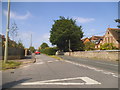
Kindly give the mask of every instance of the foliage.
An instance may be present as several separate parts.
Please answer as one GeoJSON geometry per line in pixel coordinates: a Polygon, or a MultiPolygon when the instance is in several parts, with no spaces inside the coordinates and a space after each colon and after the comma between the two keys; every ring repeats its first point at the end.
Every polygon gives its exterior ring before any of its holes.
{"type": "MultiPolygon", "coordinates": [[[[16,42],[9,39],[9,41],[8,41],[8,47],[17,47],[17,43],[16,42]]],[[[4,43],[4,44],[6,44],[4,43]]],[[[4,46],[5,46],[5,45],[4,46]]]]}
{"type": "Polygon", "coordinates": [[[32,53],[35,52],[35,48],[32,46],[30,46],[29,49],[32,53]]]}
{"type": "Polygon", "coordinates": [[[104,43],[104,44],[100,46],[100,50],[110,50],[117,49],[114,45],[113,43],[104,43]]]}
{"type": "MultiPolygon", "coordinates": [[[[115,23],[116,21],[119,25],[120,23],[120,19],[115,19],[115,23]]],[[[116,26],[119,28],[120,28],[120,25],[116,26]]]]}
{"type": "Polygon", "coordinates": [[[11,61],[7,61],[6,63],[2,62],[2,69],[4,70],[9,69],[13,69],[19,66],[20,64],[21,66],[21,62],[11,61]]]}
{"type": "Polygon", "coordinates": [[[88,51],[89,50],[95,50],[95,44],[91,42],[86,42],[84,48],[84,49],[88,51]]]}
{"type": "Polygon", "coordinates": [[[57,45],[57,46],[60,50],[67,51],[69,50],[69,39],[70,41],[70,46],[72,51],[81,50],[83,49],[83,45],[81,39],[83,37],[82,26],[78,26],[76,25],[76,21],[72,19],[67,18],[66,20],[65,18],[61,16],[59,20],[55,20],[53,25],[52,26],[50,33],[50,41],[52,44],[53,45],[57,45]]]}
{"type": "Polygon", "coordinates": [[[49,47],[47,43],[42,43],[40,47],[42,48],[40,49],[46,49],[44,48],[49,47]]]}
{"type": "Polygon", "coordinates": [[[25,48],[24,47],[22,43],[23,42],[18,42],[17,47],[21,48],[25,48]]]}
{"type": "MultiPolygon", "coordinates": [[[[15,41],[9,39],[8,43],[8,47],[12,47],[19,48],[24,48],[24,47],[23,43],[19,40],[17,44],[15,41]]],[[[4,46],[4,45],[3,44],[3,46],[4,46]]]]}
{"type": "Polygon", "coordinates": [[[43,53],[49,55],[55,55],[55,54],[58,49],[57,47],[46,47],[45,49],[41,49],[41,53],[43,53]]]}

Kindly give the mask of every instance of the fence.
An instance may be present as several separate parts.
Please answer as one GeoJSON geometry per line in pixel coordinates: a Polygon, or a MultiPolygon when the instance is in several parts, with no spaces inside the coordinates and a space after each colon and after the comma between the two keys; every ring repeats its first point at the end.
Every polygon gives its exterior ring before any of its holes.
{"type": "MultiPolygon", "coordinates": [[[[17,48],[9,47],[8,50],[8,58],[9,60],[14,59],[20,59],[25,57],[25,52],[23,48],[17,48]]],[[[0,47],[0,51],[1,49],[0,54],[0,60],[3,60],[4,58],[4,48],[0,47]]]]}

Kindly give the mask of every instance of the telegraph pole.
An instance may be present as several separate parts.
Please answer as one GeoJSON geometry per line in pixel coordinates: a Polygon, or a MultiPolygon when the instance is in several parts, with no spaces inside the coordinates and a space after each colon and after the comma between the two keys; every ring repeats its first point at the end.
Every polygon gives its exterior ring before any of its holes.
{"type": "Polygon", "coordinates": [[[70,38],[69,40],[69,55],[70,57],[71,48],[70,45],[71,47],[70,42],[70,38]]]}
{"type": "Polygon", "coordinates": [[[32,47],[32,33],[31,36],[31,44],[30,42],[31,45],[30,46],[32,47]]]}
{"type": "Polygon", "coordinates": [[[9,29],[10,17],[10,0],[8,0],[8,7],[7,20],[6,32],[6,36],[5,47],[4,58],[4,62],[5,64],[8,58],[8,37],[9,29]]]}

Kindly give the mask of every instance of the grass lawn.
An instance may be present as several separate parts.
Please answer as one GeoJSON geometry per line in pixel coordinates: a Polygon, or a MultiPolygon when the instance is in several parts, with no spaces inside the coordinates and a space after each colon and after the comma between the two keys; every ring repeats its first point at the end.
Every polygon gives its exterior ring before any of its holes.
{"type": "Polygon", "coordinates": [[[51,55],[49,56],[58,60],[63,60],[63,59],[59,57],[54,55],[51,55]]]}
{"type": "Polygon", "coordinates": [[[21,62],[14,61],[10,60],[9,60],[5,63],[2,61],[0,61],[0,69],[5,70],[10,69],[14,69],[21,65],[21,62]]]}

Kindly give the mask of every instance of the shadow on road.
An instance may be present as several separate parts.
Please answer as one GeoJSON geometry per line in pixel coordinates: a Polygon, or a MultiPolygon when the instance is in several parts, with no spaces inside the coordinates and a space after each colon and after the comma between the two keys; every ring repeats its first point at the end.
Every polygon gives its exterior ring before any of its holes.
{"type": "Polygon", "coordinates": [[[14,86],[15,86],[28,80],[32,79],[33,78],[29,78],[27,79],[23,79],[16,81],[6,83],[2,85],[2,90],[6,90],[13,87],[14,86]]]}
{"type": "Polygon", "coordinates": [[[32,56],[30,55],[26,56],[25,55],[25,59],[32,59],[32,56]]]}

